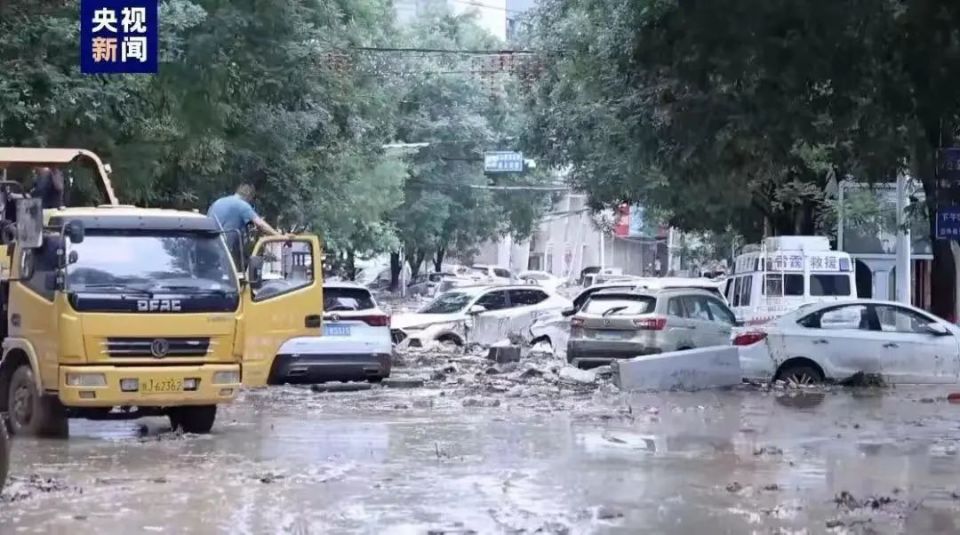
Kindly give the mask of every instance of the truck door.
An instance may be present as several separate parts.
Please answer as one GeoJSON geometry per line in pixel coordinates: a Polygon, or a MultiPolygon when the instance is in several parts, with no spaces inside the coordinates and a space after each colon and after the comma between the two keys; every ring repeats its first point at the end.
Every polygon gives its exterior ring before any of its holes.
{"type": "Polygon", "coordinates": [[[303,336],[317,336],[321,334],[323,309],[322,256],[319,239],[315,236],[273,237],[261,239],[254,247],[253,256],[262,259],[259,282],[247,284],[244,290],[242,325],[244,339],[243,346],[242,372],[244,385],[250,387],[262,386],[268,383],[271,368],[278,349],[288,339],[303,336]]]}

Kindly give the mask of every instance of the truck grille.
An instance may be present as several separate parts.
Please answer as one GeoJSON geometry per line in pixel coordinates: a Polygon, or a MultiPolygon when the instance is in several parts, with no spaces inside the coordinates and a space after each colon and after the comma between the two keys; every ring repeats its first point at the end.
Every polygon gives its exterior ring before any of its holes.
{"type": "Polygon", "coordinates": [[[166,357],[202,357],[207,355],[210,348],[210,339],[205,337],[201,338],[165,337],[145,337],[141,338],[109,338],[103,344],[105,353],[112,357],[124,358],[141,357],[161,358],[166,357]]]}
{"type": "Polygon", "coordinates": [[[398,344],[402,342],[407,338],[407,334],[403,330],[399,329],[391,329],[391,339],[394,344],[398,344]]]}

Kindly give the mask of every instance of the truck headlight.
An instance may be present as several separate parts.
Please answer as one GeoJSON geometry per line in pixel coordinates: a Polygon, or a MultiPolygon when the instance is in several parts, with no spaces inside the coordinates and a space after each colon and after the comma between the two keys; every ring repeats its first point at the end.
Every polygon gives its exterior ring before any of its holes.
{"type": "Polygon", "coordinates": [[[66,382],[67,386],[78,387],[101,387],[106,386],[106,382],[105,375],[101,373],[66,373],[66,382]]]}
{"type": "Polygon", "coordinates": [[[236,384],[240,382],[239,372],[235,371],[216,371],[213,376],[212,383],[216,385],[227,384],[236,384]]]}

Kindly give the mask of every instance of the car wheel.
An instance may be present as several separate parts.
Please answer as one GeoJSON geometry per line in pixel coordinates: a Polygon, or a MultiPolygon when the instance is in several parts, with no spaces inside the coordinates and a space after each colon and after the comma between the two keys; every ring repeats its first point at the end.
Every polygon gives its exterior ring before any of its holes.
{"type": "Polygon", "coordinates": [[[807,386],[819,384],[823,382],[823,376],[815,367],[805,364],[789,365],[780,370],[776,378],[794,386],[807,386]]]}
{"type": "Polygon", "coordinates": [[[68,436],[68,422],[64,409],[56,397],[41,394],[36,385],[33,372],[30,366],[25,364],[20,366],[12,375],[9,387],[8,400],[9,428],[12,435],[24,435],[62,438],[68,436]]]}
{"type": "Polygon", "coordinates": [[[168,414],[171,423],[171,427],[175,430],[182,429],[184,433],[205,434],[210,432],[215,421],[217,409],[216,405],[209,405],[205,406],[193,406],[177,407],[171,408],[168,414]]]}

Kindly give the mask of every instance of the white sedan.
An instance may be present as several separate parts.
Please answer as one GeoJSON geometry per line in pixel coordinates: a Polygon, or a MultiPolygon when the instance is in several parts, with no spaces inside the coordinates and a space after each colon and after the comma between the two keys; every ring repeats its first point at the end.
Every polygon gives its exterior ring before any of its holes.
{"type": "Polygon", "coordinates": [[[536,318],[542,315],[560,311],[571,306],[571,301],[545,288],[529,285],[495,285],[457,288],[439,295],[415,314],[397,314],[392,317],[392,338],[398,348],[424,348],[436,342],[460,346],[470,343],[491,344],[506,338],[508,334],[524,332],[536,318]]]}
{"type": "Polygon", "coordinates": [[[855,300],[807,305],[758,328],[738,334],[733,343],[741,347],[741,360],[746,378],[774,379],[800,384],[811,384],[826,381],[841,381],[857,374],[878,375],[888,384],[950,384],[960,382],[960,328],[917,308],[899,303],[861,299],[855,300]]]}

